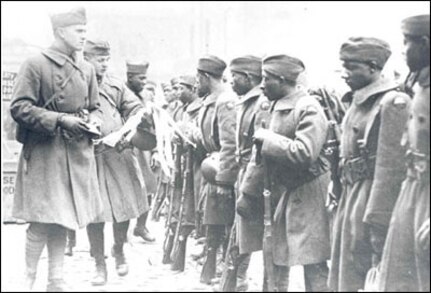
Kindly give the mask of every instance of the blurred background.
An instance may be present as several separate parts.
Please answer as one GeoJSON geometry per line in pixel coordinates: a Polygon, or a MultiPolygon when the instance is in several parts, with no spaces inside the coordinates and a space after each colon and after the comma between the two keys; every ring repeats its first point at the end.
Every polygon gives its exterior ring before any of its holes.
{"type": "Polygon", "coordinates": [[[222,1],[218,2],[198,2],[184,1],[178,2],[144,1],[140,2],[52,1],[11,2],[1,1],[2,120],[2,154],[3,170],[10,170],[10,176],[3,172],[2,189],[3,198],[13,195],[15,169],[20,146],[14,139],[15,126],[9,114],[9,105],[15,77],[23,60],[49,46],[53,40],[49,14],[66,11],[78,6],[86,7],[88,22],[88,38],[107,40],[111,46],[111,73],[125,79],[125,59],[146,60],[150,62],[148,78],[159,83],[181,74],[190,73],[194,74],[198,58],[206,53],[216,55],[228,62],[239,55],[251,54],[261,56],[277,53],[285,53],[302,59],[306,65],[309,84],[330,86],[341,93],[347,89],[340,77],[340,65],[338,53],[341,44],[350,36],[372,36],[381,38],[390,43],[393,52],[384,73],[403,79],[408,74],[402,55],[402,35],[400,29],[401,20],[412,15],[429,13],[430,1],[364,2],[311,2],[306,1],[288,2],[259,1],[253,2],[222,1]]]}

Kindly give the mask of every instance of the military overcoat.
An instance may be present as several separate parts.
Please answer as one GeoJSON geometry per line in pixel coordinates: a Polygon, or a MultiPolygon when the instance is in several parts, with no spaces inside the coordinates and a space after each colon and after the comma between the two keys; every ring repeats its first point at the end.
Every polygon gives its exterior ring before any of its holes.
{"type": "Polygon", "coordinates": [[[28,129],[28,135],[23,147],[19,160],[14,201],[13,216],[31,222],[52,223],[61,225],[70,229],[82,228],[95,219],[102,211],[102,202],[100,198],[93,142],[86,134],[83,138],[66,141],[61,134],[57,124],[57,120],[60,113],[75,114],[84,109],[90,111],[90,120],[100,114],[97,84],[94,68],[88,63],[82,60],[75,61],[56,48],[52,47],[25,61],[21,67],[13,93],[13,99],[10,110],[13,118],[22,126],[28,129]],[[44,106],[53,97],[49,104],[44,106]]]}

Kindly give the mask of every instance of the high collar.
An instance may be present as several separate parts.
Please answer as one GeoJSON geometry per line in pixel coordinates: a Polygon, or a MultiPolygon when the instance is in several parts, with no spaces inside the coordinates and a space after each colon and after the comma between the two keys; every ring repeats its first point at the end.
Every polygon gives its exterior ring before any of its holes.
{"type": "Polygon", "coordinates": [[[381,77],[374,82],[358,90],[349,92],[343,97],[342,102],[353,102],[357,105],[360,105],[364,103],[371,97],[377,94],[381,93],[397,88],[399,85],[395,81],[385,78],[381,76],[381,77]]]}
{"type": "Polygon", "coordinates": [[[202,105],[202,101],[200,99],[196,98],[196,99],[192,101],[192,102],[187,105],[186,110],[188,113],[193,112],[199,109],[202,105]]]}
{"type": "Polygon", "coordinates": [[[305,96],[307,95],[304,91],[300,90],[299,90],[284,97],[278,100],[273,102],[272,109],[272,111],[282,111],[286,110],[293,109],[295,108],[296,104],[300,98],[305,96]]]}
{"type": "Polygon", "coordinates": [[[69,55],[71,56],[66,55],[66,53],[62,51],[57,47],[55,46],[51,46],[43,51],[42,53],[47,57],[60,66],[62,66],[68,61],[72,64],[76,66],[78,66],[74,59],[76,59],[76,55],[75,54],[69,55]]]}
{"type": "Polygon", "coordinates": [[[258,85],[256,86],[250,90],[243,96],[237,101],[237,105],[238,105],[242,104],[251,99],[258,97],[262,94],[262,90],[260,89],[260,85],[258,85]]]}
{"type": "Polygon", "coordinates": [[[211,93],[205,97],[203,98],[202,105],[206,107],[215,103],[220,93],[221,92],[217,91],[211,93]]]}
{"type": "Polygon", "coordinates": [[[418,73],[417,80],[420,86],[423,87],[429,87],[430,85],[430,66],[429,66],[422,68],[418,73]]]}

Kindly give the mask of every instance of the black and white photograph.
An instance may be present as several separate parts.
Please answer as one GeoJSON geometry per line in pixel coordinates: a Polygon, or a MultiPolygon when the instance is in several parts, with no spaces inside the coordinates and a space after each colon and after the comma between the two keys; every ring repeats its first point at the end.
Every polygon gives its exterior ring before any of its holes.
{"type": "Polygon", "coordinates": [[[418,292],[430,292],[430,1],[1,1],[1,292],[418,292]]]}

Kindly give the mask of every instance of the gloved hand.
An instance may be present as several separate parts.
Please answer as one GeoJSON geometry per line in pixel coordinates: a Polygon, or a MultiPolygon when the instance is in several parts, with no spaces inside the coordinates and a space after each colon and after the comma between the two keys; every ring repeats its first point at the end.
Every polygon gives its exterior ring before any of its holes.
{"type": "Polygon", "coordinates": [[[81,118],[69,115],[61,114],[60,115],[57,122],[57,123],[62,129],[66,130],[72,134],[73,135],[79,136],[83,134],[83,133],[87,128],[85,124],[85,121],[81,118]]]}

